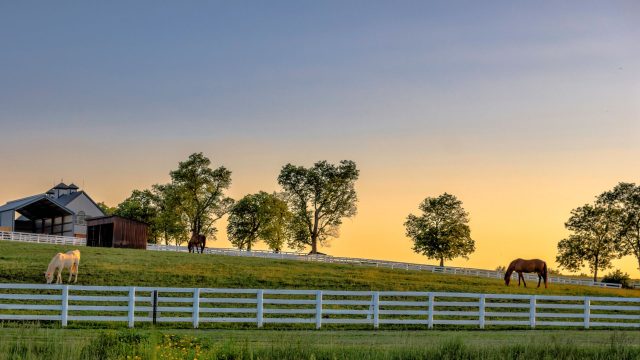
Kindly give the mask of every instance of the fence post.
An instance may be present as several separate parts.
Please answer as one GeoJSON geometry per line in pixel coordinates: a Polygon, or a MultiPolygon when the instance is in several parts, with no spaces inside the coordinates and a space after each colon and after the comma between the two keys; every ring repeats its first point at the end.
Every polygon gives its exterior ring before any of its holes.
{"type": "Polygon", "coordinates": [[[128,304],[128,325],[129,329],[134,327],[135,315],[135,287],[130,287],[129,289],[128,304]]]}
{"type": "Polygon", "coordinates": [[[376,330],[379,326],[379,292],[375,291],[377,292],[373,292],[372,297],[374,298],[372,299],[373,305],[373,325],[376,330]]]}
{"type": "Polygon", "coordinates": [[[257,324],[258,328],[262,328],[263,326],[264,302],[264,290],[261,289],[257,291],[257,316],[256,314],[257,320],[257,324]]]}
{"type": "Polygon", "coordinates": [[[429,293],[428,302],[428,329],[433,329],[434,305],[434,295],[433,293],[429,293]]]}
{"type": "Polygon", "coordinates": [[[322,317],[322,292],[323,291],[320,290],[316,291],[316,329],[318,329],[321,327],[322,317]]]}
{"type": "Polygon", "coordinates": [[[536,296],[532,295],[530,298],[529,319],[531,329],[535,328],[536,324],[536,296]]]}
{"type": "Polygon", "coordinates": [[[589,297],[585,297],[584,302],[584,328],[587,329],[589,328],[590,324],[590,299],[589,297]]]}
{"type": "Polygon", "coordinates": [[[199,320],[200,297],[200,288],[194,288],[193,299],[192,319],[193,321],[193,328],[198,328],[199,320]]]}
{"type": "Polygon", "coordinates": [[[480,329],[484,329],[485,327],[485,294],[481,294],[479,300],[479,323],[480,329]]]}
{"type": "Polygon", "coordinates": [[[64,285],[62,289],[62,298],[61,321],[61,325],[62,327],[66,327],[68,322],[68,285],[64,285]]]}
{"type": "Polygon", "coordinates": [[[158,298],[158,291],[156,290],[155,289],[152,293],[152,300],[151,298],[152,304],[152,322],[155,326],[157,320],[157,316],[158,298]]]}

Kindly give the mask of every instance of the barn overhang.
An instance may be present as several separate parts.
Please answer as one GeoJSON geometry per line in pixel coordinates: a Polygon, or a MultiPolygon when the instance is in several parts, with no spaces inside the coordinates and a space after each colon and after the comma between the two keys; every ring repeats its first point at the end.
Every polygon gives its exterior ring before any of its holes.
{"type": "Polygon", "coordinates": [[[57,203],[45,195],[41,195],[8,203],[0,207],[0,213],[6,214],[11,213],[12,214],[11,219],[15,219],[15,212],[30,220],[47,219],[73,215],[73,212],[65,207],[57,203]]]}

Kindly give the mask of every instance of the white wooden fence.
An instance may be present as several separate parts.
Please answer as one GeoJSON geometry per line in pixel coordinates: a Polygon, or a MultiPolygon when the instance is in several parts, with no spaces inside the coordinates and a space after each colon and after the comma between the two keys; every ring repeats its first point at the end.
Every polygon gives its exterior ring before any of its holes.
{"type": "Polygon", "coordinates": [[[0,231],[0,240],[15,241],[21,242],[44,243],[50,244],[69,245],[86,246],[86,239],[66,236],[62,236],[42,234],[30,233],[12,232],[0,231]]]}
{"type": "MultiPolygon", "coordinates": [[[[276,253],[264,250],[245,251],[236,249],[220,248],[206,248],[204,253],[231,256],[254,257],[331,263],[382,268],[428,271],[434,273],[462,275],[502,279],[504,275],[502,271],[456,267],[444,267],[429,265],[379,260],[358,258],[338,257],[322,255],[311,255],[293,252],[280,252],[276,253]]],[[[0,240],[56,244],[65,245],[86,246],[86,239],[72,237],[0,231],[0,240]]],[[[548,276],[549,283],[578,285],[614,288],[621,288],[620,284],[596,282],[589,279],[555,276],[548,276]]],[[[171,246],[147,244],[147,250],[188,252],[187,246],[171,246]]],[[[538,282],[537,274],[524,274],[526,280],[538,282]]],[[[511,278],[517,280],[517,274],[514,273],[511,278]]],[[[640,287],[638,282],[635,287],[640,287]]]]}
{"type": "Polygon", "coordinates": [[[0,321],[59,321],[63,327],[70,322],[122,322],[131,327],[140,322],[187,323],[196,328],[205,323],[252,323],[259,327],[269,324],[309,324],[318,328],[326,324],[369,325],[375,328],[389,324],[416,325],[431,328],[442,325],[465,325],[483,329],[488,326],[557,327],[612,327],[640,327],[640,298],[489,294],[432,292],[299,290],[263,289],[241,289],[122,287],[28,284],[0,284],[0,321]]]}
{"type": "MultiPolygon", "coordinates": [[[[357,258],[338,257],[322,255],[310,255],[301,253],[289,252],[283,252],[275,253],[270,251],[260,250],[245,251],[244,250],[219,248],[205,248],[203,253],[221,255],[293,260],[342,264],[361,266],[369,266],[379,268],[383,268],[426,271],[434,273],[462,275],[493,278],[500,279],[504,279],[504,272],[500,271],[481,269],[439,266],[369,259],[357,258]]],[[[589,279],[585,279],[556,276],[548,276],[548,283],[579,285],[612,288],[622,288],[621,284],[599,282],[595,282],[589,279]]],[[[181,246],[169,246],[163,245],[147,244],[147,250],[188,252],[187,247],[181,246]]],[[[526,281],[535,281],[537,286],[538,278],[536,274],[524,274],[526,281]]],[[[514,273],[511,278],[517,281],[518,277],[517,273],[514,273]]]]}

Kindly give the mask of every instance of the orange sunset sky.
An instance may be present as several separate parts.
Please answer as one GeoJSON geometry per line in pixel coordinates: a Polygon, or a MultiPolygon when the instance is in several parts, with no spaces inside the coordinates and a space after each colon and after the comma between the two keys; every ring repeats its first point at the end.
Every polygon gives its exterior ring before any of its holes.
{"type": "MultiPolygon", "coordinates": [[[[134,190],[169,181],[169,172],[194,152],[203,152],[217,166],[223,165],[233,172],[229,196],[238,199],[249,192],[280,190],[276,178],[285,163],[309,166],[319,160],[354,160],[361,172],[356,186],[359,195],[358,216],[344,221],[340,236],[320,251],[333,255],[428,263],[436,263],[413,253],[402,223],[424,198],[446,192],[456,195],[470,214],[470,228],[477,249],[468,260],[459,258],[444,265],[494,269],[516,257],[546,259],[555,269],[556,243],[569,233],[563,227],[572,209],[594,200],[595,196],[622,181],[640,183],[640,9],[637,2],[539,2],[528,4],[505,2],[319,2],[284,2],[273,3],[167,4],[136,2],[125,9],[110,3],[40,4],[36,10],[21,2],[0,5],[0,34],[5,34],[0,59],[0,203],[48,190],[61,180],[76,183],[96,201],[115,206],[134,190]]],[[[615,261],[614,266],[640,279],[637,261],[630,257],[615,261]]],[[[228,248],[224,220],[219,222],[220,238],[208,246],[228,248]]]]}

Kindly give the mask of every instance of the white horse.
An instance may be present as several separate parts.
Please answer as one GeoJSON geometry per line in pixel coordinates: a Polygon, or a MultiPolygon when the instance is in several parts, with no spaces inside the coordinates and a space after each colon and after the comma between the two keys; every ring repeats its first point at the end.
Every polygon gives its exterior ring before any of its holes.
{"type": "Polygon", "coordinates": [[[75,250],[65,253],[57,253],[52,259],[48,266],[45,276],[48,285],[53,281],[53,277],[57,269],[58,273],[56,279],[56,284],[61,284],[62,280],[61,273],[65,268],[69,268],[70,273],[69,277],[68,282],[71,282],[72,277],[75,273],[75,278],[74,282],[77,282],[78,270],[80,258],[80,250],[75,250]]]}

